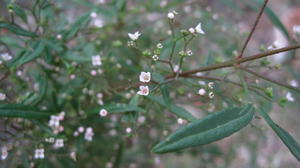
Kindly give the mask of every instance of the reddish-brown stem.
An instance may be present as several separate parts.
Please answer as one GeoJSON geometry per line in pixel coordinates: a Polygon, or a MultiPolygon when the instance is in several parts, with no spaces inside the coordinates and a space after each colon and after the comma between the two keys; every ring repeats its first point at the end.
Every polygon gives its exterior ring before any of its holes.
{"type": "Polygon", "coordinates": [[[244,44],[239,56],[238,57],[238,58],[242,58],[242,57],[247,46],[253,34],[260,19],[266,6],[268,2],[268,0],[265,0],[263,6],[262,6],[258,15],[252,28],[251,29],[250,33],[247,38],[245,43],[244,44]]]}

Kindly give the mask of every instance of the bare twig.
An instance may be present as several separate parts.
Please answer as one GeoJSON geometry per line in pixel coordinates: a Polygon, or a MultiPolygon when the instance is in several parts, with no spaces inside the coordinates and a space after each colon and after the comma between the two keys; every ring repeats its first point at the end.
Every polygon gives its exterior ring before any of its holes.
{"type": "Polygon", "coordinates": [[[249,35],[248,36],[245,43],[244,44],[240,54],[238,57],[238,58],[242,58],[242,57],[247,46],[253,34],[260,19],[266,6],[268,2],[268,0],[265,0],[263,6],[262,6],[258,15],[252,28],[249,35]]]}
{"type": "Polygon", "coordinates": [[[274,80],[264,76],[253,71],[243,67],[239,67],[240,69],[253,75],[265,80],[276,84],[289,89],[300,92],[300,89],[294,87],[274,80]]]}

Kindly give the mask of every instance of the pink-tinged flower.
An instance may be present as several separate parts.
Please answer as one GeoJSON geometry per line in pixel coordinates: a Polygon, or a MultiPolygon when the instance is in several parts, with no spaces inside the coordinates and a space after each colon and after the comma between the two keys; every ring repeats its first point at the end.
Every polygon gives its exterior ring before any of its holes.
{"type": "Polygon", "coordinates": [[[138,31],[134,33],[128,33],[128,35],[131,40],[136,41],[139,37],[141,35],[138,31]]]}
{"type": "Polygon", "coordinates": [[[140,82],[146,82],[144,83],[150,82],[151,78],[151,76],[150,72],[141,72],[140,77],[139,75],[140,82]]]}
{"type": "Polygon", "coordinates": [[[107,116],[108,113],[106,109],[101,109],[99,113],[100,116],[103,117],[107,116]]]}
{"type": "Polygon", "coordinates": [[[149,93],[149,87],[147,86],[140,86],[140,88],[138,89],[140,89],[137,93],[137,94],[147,96],[149,93]]]}
{"type": "Polygon", "coordinates": [[[206,93],[205,89],[201,88],[200,90],[199,88],[198,94],[202,96],[206,94],[206,93]]]}

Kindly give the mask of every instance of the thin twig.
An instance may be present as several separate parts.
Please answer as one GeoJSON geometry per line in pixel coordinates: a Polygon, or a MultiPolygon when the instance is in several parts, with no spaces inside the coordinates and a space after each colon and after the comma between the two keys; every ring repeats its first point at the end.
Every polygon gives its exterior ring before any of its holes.
{"type": "Polygon", "coordinates": [[[276,84],[289,89],[300,92],[300,89],[294,87],[274,80],[264,76],[253,71],[243,67],[239,67],[240,69],[253,75],[265,80],[276,84]]]}
{"type": "Polygon", "coordinates": [[[238,57],[238,58],[242,58],[242,57],[247,46],[249,42],[250,41],[253,34],[260,19],[266,6],[268,2],[268,0],[265,0],[263,6],[262,6],[258,15],[252,28],[249,35],[248,36],[245,43],[244,44],[240,54],[238,57]]]}
{"type": "MultiPolygon", "coordinates": [[[[251,56],[245,57],[238,59],[234,59],[220,63],[215,64],[207,66],[192,70],[180,73],[179,77],[180,76],[186,76],[200,72],[203,72],[215,70],[227,67],[232,67],[238,64],[239,64],[250,61],[266,57],[276,54],[292,50],[300,48],[300,45],[294,45],[290,46],[266,52],[251,56]]],[[[174,76],[173,74],[171,75],[166,76],[166,78],[173,78],[174,76]]]]}

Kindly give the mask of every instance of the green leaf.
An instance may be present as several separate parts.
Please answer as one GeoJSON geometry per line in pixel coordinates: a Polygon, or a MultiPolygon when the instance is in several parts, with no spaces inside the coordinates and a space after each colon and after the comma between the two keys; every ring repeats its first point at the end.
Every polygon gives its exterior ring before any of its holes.
{"type": "Polygon", "coordinates": [[[169,109],[170,111],[171,112],[178,116],[179,117],[189,121],[193,121],[197,119],[191,114],[183,108],[180,107],[174,104],[170,104],[169,106],[165,103],[164,99],[160,96],[148,95],[147,98],[154,102],[158,103],[159,105],[164,106],[164,107],[169,109]]]}
{"type": "Polygon", "coordinates": [[[34,94],[34,95],[29,98],[27,98],[24,102],[24,104],[36,105],[42,101],[45,96],[47,91],[48,81],[45,75],[38,75],[36,78],[37,82],[39,86],[38,92],[34,94]]]}
{"type": "Polygon", "coordinates": [[[163,99],[165,103],[169,108],[171,104],[171,98],[170,98],[168,89],[167,85],[162,85],[161,87],[160,85],[160,90],[162,94],[163,99]]]}
{"type": "Polygon", "coordinates": [[[6,23],[2,21],[0,21],[0,29],[2,28],[3,30],[3,28],[7,29],[13,33],[17,34],[18,35],[30,37],[36,37],[38,36],[34,33],[26,30],[22,28],[15,25],[13,25],[6,23]]]}
{"type": "Polygon", "coordinates": [[[81,16],[71,25],[69,30],[66,33],[64,37],[68,40],[69,39],[74,37],[78,32],[78,31],[86,26],[90,20],[90,12],[87,13],[81,16]]]}
{"type": "Polygon", "coordinates": [[[38,40],[30,45],[30,46],[26,51],[26,52],[21,55],[10,62],[9,63],[8,65],[11,67],[12,66],[19,66],[26,63],[30,62],[32,60],[37,58],[41,55],[45,48],[45,44],[40,40],[38,40]]]}
{"type": "Polygon", "coordinates": [[[172,152],[186,148],[200,145],[204,145],[224,138],[238,131],[249,124],[253,117],[254,113],[254,109],[252,105],[246,105],[241,108],[231,108],[220,111],[209,115],[201,119],[195,121],[177,130],[165,139],[165,140],[154,146],[153,152],[157,153],[161,153],[172,152]]]}
{"type": "Polygon", "coordinates": [[[17,4],[13,4],[13,8],[12,9],[16,15],[20,17],[26,24],[27,22],[27,16],[25,11],[23,10],[25,9],[20,8],[17,4]]]}
{"type": "Polygon", "coordinates": [[[260,113],[267,123],[279,137],[282,141],[288,148],[293,155],[295,156],[298,161],[300,161],[300,146],[298,142],[286,131],[278,125],[275,123],[273,121],[267,113],[262,109],[260,109],[260,113]]]}
{"type": "Polygon", "coordinates": [[[20,104],[1,104],[0,107],[0,117],[11,117],[20,118],[35,119],[48,118],[51,114],[37,109],[31,106],[28,106],[20,104]]]}

